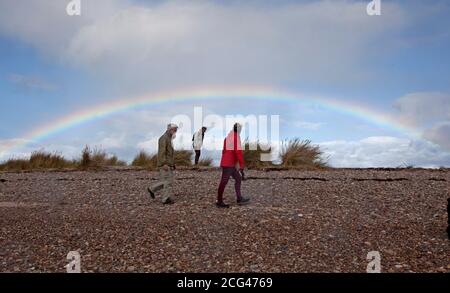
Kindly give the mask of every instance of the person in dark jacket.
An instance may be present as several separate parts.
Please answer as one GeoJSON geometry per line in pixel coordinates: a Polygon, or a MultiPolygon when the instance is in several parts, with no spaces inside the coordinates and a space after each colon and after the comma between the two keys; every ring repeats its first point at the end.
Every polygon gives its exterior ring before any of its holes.
{"type": "Polygon", "coordinates": [[[244,169],[245,166],[240,137],[239,137],[242,127],[239,123],[235,123],[232,130],[225,139],[223,148],[221,161],[220,165],[222,169],[222,175],[218,190],[218,195],[216,205],[220,208],[227,208],[230,206],[223,201],[223,194],[230,177],[232,177],[235,181],[235,190],[238,204],[240,205],[248,202],[250,199],[241,195],[241,180],[245,180],[244,169]]]}
{"type": "Polygon", "coordinates": [[[163,188],[162,202],[165,204],[170,204],[174,203],[173,199],[173,188],[172,188],[174,179],[173,170],[175,169],[174,158],[174,150],[173,146],[172,141],[175,137],[178,127],[177,125],[173,124],[169,124],[167,127],[167,131],[159,138],[158,145],[157,168],[158,166],[160,179],[157,183],[147,189],[150,195],[154,200],[155,196],[155,193],[163,188]]]}

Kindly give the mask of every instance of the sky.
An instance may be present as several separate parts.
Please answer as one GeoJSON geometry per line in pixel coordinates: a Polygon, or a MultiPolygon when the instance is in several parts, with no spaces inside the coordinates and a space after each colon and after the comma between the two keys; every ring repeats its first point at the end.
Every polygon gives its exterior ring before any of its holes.
{"type": "MultiPolygon", "coordinates": [[[[66,10],[69,0],[0,0],[0,161],[29,155],[32,151],[40,149],[59,152],[70,159],[79,156],[84,145],[101,148],[128,161],[142,149],[154,153],[157,140],[174,117],[185,115],[194,119],[194,107],[201,107],[204,115],[256,115],[279,115],[279,142],[294,137],[310,140],[321,146],[333,167],[397,167],[402,166],[435,167],[450,166],[450,1],[441,0],[381,1],[381,15],[369,16],[365,10],[369,0],[301,1],[180,1],[81,0],[81,16],[68,16],[66,10]]],[[[194,126],[185,123],[175,140],[176,148],[189,148],[194,126]]],[[[206,146],[222,140],[228,130],[207,124],[206,146]]],[[[221,150],[205,152],[217,161],[221,150]]]]}

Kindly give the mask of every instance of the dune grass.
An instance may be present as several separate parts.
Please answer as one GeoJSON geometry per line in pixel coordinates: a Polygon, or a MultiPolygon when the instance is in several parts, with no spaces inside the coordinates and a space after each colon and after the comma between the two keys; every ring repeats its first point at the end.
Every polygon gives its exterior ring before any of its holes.
{"type": "Polygon", "coordinates": [[[318,169],[327,168],[328,166],[327,162],[329,158],[324,158],[324,154],[318,145],[313,145],[310,140],[301,140],[298,138],[294,138],[283,142],[280,154],[281,166],[285,168],[314,169],[318,169]]]}
{"type": "Polygon", "coordinates": [[[245,166],[250,169],[257,169],[271,167],[274,165],[271,161],[262,161],[261,158],[262,155],[270,155],[271,151],[271,148],[267,148],[262,145],[258,142],[253,142],[245,141],[243,151],[245,166]]]}
{"type": "Polygon", "coordinates": [[[209,157],[205,157],[207,158],[203,158],[199,160],[198,165],[198,166],[203,167],[211,167],[213,163],[213,159],[209,157]]]}
{"type": "Polygon", "coordinates": [[[253,169],[265,169],[269,168],[292,169],[323,169],[328,167],[327,160],[319,146],[311,144],[311,140],[301,140],[298,138],[283,141],[279,156],[280,164],[275,164],[271,161],[261,161],[261,155],[271,153],[271,149],[263,150],[260,143],[246,141],[244,150],[243,150],[246,167],[253,169]]]}
{"type": "Polygon", "coordinates": [[[66,160],[61,154],[57,153],[48,153],[43,150],[39,150],[32,153],[29,158],[21,158],[19,159],[13,158],[1,164],[0,165],[0,170],[5,171],[13,171],[30,170],[53,169],[59,169],[75,167],[76,163],[73,161],[66,160]]]}
{"type": "MultiPolygon", "coordinates": [[[[138,167],[147,168],[145,169],[153,170],[157,168],[157,154],[150,154],[143,150],[141,150],[134,158],[130,166],[138,167]]],[[[191,160],[192,156],[192,152],[187,150],[175,150],[174,155],[174,162],[176,166],[186,166],[188,167],[193,165],[191,160]]],[[[212,158],[211,161],[212,164],[212,158]]]]}
{"type": "Polygon", "coordinates": [[[175,150],[174,157],[174,161],[175,165],[180,166],[185,166],[187,167],[192,166],[192,158],[193,152],[188,150],[175,150]]]}
{"type": "Polygon", "coordinates": [[[157,166],[157,155],[155,154],[151,155],[146,152],[142,149],[134,158],[131,164],[132,166],[145,168],[150,170],[154,170],[157,166]]]}
{"type": "Polygon", "coordinates": [[[92,149],[87,145],[82,151],[81,157],[78,163],[78,167],[81,169],[100,168],[108,166],[126,166],[127,163],[118,159],[117,155],[108,155],[104,150],[96,148],[92,149]]]}
{"type": "Polygon", "coordinates": [[[79,159],[69,160],[65,158],[59,153],[55,152],[51,153],[44,150],[35,151],[27,158],[12,158],[0,164],[0,171],[14,171],[37,170],[49,170],[53,169],[57,170],[68,169],[83,169],[100,168],[108,166],[127,166],[126,162],[119,160],[116,155],[108,155],[105,151],[96,148],[92,150],[87,146],[83,149],[79,159]]]}

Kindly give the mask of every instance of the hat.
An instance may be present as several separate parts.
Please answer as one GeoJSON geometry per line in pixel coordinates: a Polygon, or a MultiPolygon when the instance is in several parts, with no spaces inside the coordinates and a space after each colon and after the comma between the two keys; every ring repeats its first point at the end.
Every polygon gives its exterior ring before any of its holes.
{"type": "Polygon", "coordinates": [[[178,125],[174,124],[175,123],[171,123],[167,125],[167,130],[174,129],[178,129],[178,125]]]}

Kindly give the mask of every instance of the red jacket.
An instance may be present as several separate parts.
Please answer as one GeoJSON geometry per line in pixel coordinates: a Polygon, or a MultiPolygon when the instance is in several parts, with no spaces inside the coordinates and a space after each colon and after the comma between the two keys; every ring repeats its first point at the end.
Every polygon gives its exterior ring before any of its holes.
{"type": "Polygon", "coordinates": [[[239,168],[244,170],[244,161],[242,148],[239,136],[237,132],[231,131],[224,140],[224,144],[222,153],[222,157],[220,165],[222,167],[235,167],[238,162],[239,164],[239,168]]]}

